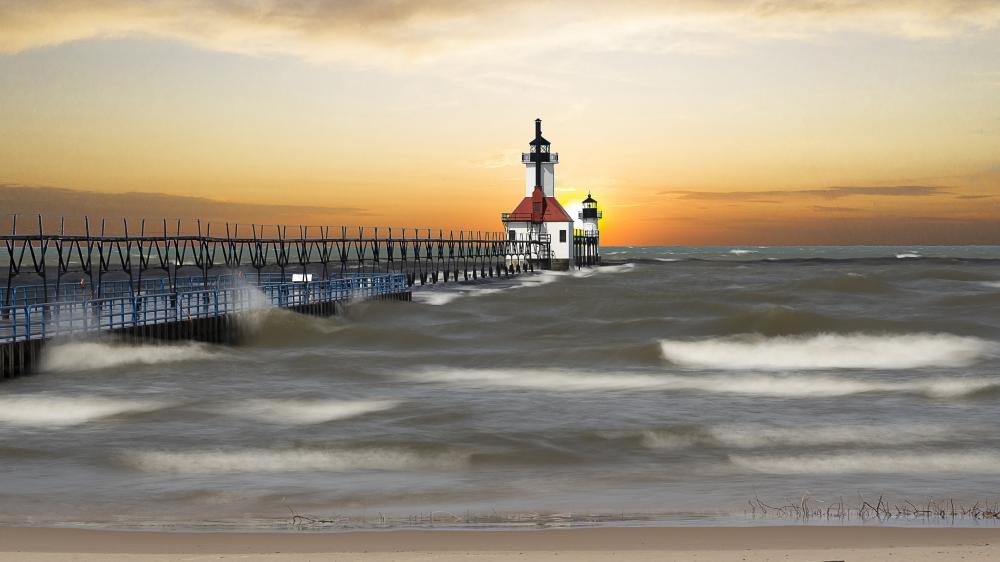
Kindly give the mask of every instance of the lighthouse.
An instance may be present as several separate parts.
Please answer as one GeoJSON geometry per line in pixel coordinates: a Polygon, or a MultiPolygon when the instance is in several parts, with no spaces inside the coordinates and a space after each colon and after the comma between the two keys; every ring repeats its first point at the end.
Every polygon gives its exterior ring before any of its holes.
{"type": "MultiPolygon", "coordinates": [[[[537,256],[554,269],[568,269],[572,263],[581,265],[578,254],[586,255],[585,264],[598,263],[591,255],[596,256],[597,225],[598,215],[595,202],[589,195],[587,200],[593,203],[593,217],[587,212],[587,218],[580,216],[584,228],[574,230],[575,221],[555,198],[555,166],[559,161],[559,155],[551,150],[551,143],[542,136],[541,119],[535,119],[535,136],[529,143],[529,151],[522,154],[522,162],[525,167],[525,186],[524,197],[511,213],[503,213],[501,218],[510,240],[535,240],[549,243],[548,254],[537,256]],[[584,230],[592,222],[592,234],[584,230]]],[[[589,209],[585,200],[584,209],[589,209]]]]}
{"type": "Polygon", "coordinates": [[[589,191],[588,196],[582,203],[582,208],[578,215],[581,222],[582,229],[585,235],[590,236],[597,236],[599,233],[599,227],[598,223],[602,216],[602,212],[598,210],[597,202],[589,191]]]}
{"type": "Polygon", "coordinates": [[[577,266],[600,264],[599,241],[599,222],[603,217],[603,213],[598,208],[598,203],[588,190],[588,196],[582,203],[578,216],[581,227],[574,232],[574,258],[577,266]]]}

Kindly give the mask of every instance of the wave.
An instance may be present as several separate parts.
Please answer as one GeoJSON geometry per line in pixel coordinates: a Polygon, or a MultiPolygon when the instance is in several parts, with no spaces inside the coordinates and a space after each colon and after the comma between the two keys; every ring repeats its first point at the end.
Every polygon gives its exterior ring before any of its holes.
{"type": "MultiPolygon", "coordinates": [[[[747,310],[728,313],[717,319],[705,322],[710,333],[732,334],[737,336],[751,334],[762,336],[786,336],[814,334],[830,332],[872,332],[906,328],[908,323],[893,320],[858,317],[839,318],[784,305],[757,305],[747,310]]],[[[737,297],[752,299],[756,301],[775,298],[770,294],[759,294],[749,291],[735,292],[728,300],[733,302],[737,297]]]]}
{"type": "Polygon", "coordinates": [[[622,263],[624,264],[610,265],[602,265],[591,268],[585,268],[575,271],[574,274],[578,275],[590,271],[597,273],[603,273],[601,274],[609,273],[613,274],[630,272],[635,269],[635,263],[622,263]]]}
{"type": "Polygon", "coordinates": [[[462,297],[465,292],[455,291],[414,291],[412,294],[413,301],[423,304],[435,306],[442,306],[462,297]]]}
{"type": "Polygon", "coordinates": [[[894,255],[898,259],[915,259],[924,257],[917,253],[908,252],[906,253],[899,253],[894,255]]]}
{"type": "Polygon", "coordinates": [[[341,317],[335,316],[326,317],[303,314],[284,309],[272,308],[248,313],[242,321],[247,345],[274,347],[299,346],[311,342],[324,342],[329,340],[331,335],[346,329],[348,325],[341,317]]]}
{"type": "Polygon", "coordinates": [[[0,422],[18,426],[51,427],[60,427],[77,425],[96,420],[124,414],[148,412],[168,407],[167,403],[155,401],[117,399],[93,396],[57,396],[45,395],[17,396],[0,396],[0,422]]]}
{"type": "Polygon", "coordinates": [[[658,450],[673,450],[704,447],[750,449],[777,447],[804,447],[862,445],[866,446],[893,445],[942,442],[954,437],[954,429],[933,425],[881,426],[859,425],[810,425],[794,427],[779,427],[754,424],[750,425],[683,426],[635,431],[606,431],[598,434],[605,439],[638,439],[639,444],[646,448],[658,450]]]}
{"type": "Polygon", "coordinates": [[[931,398],[953,398],[973,396],[1000,388],[1000,380],[938,377],[900,382],[862,380],[838,377],[813,375],[805,376],[760,374],[687,376],[628,373],[600,373],[560,370],[525,369],[521,370],[440,368],[423,370],[407,377],[423,382],[449,383],[466,386],[492,388],[507,388],[565,392],[654,390],[671,391],[704,392],[716,394],[738,394],[785,398],[833,397],[869,393],[904,393],[921,395],[931,398]]]}
{"type": "Polygon", "coordinates": [[[96,342],[74,342],[46,346],[43,351],[39,370],[53,372],[72,372],[86,370],[106,369],[129,365],[146,365],[210,359],[218,357],[219,353],[211,351],[205,344],[191,343],[180,345],[131,345],[96,342]]]}
{"type": "Polygon", "coordinates": [[[913,424],[904,426],[844,425],[809,425],[793,427],[778,427],[754,425],[729,425],[714,427],[710,430],[713,437],[726,446],[742,448],[757,448],[779,446],[833,446],[856,445],[893,445],[938,442],[951,438],[955,433],[952,429],[936,425],[923,425],[913,424]]]}
{"type": "Polygon", "coordinates": [[[932,269],[910,272],[906,272],[906,279],[928,279],[952,281],[991,281],[996,277],[979,271],[971,271],[967,269],[949,269],[932,269]]]}
{"type": "Polygon", "coordinates": [[[654,258],[655,261],[664,262],[677,262],[682,261],[681,259],[677,258],[654,258]]]}
{"type": "Polygon", "coordinates": [[[730,455],[730,460],[738,466],[758,472],[777,474],[913,474],[940,473],[995,474],[1000,463],[1000,453],[991,452],[917,453],[847,453],[812,455],[774,456],[754,456],[730,455]]]}
{"type": "Polygon", "coordinates": [[[417,290],[413,291],[413,300],[419,303],[434,306],[441,306],[449,304],[463,297],[480,297],[518,289],[536,287],[553,283],[569,274],[565,272],[544,271],[536,273],[525,273],[516,278],[518,282],[514,283],[499,281],[494,283],[466,284],[450,288],[417,290]]]}
{"type": "Polygon", "coordinates": [[[399,401],[383,400],[365,400],[351,401],[329,400],[283,400],[256,399],[245,401],[222,410],[226,414],[231,416],[255,419],[268,422],[295,425],[315,424],[356,417],[371,413],[392,409],[398,405],[399,401]]]}
{"type": "Polygon", "coordinates": [[[824,333],[812,336],[789,336],[767,337],[756,335],[746,335],[697,341],[661,340],[661,346],[664,358],[678,366],[732,370],[805,370],[828,369],[908,369],[926,367],[956,367],[968,365],[980,358],[997,351],[996,343],[977,338],[940,333],[922,333],[901,335],[841,334],[824,333]]]}
{"type": "Polygon", "coordinates": [[[439,470],[459,468],[468,463],[468,454],[455,452],[419,453],[400,448],[332,449],[309,449],[305,448],[283,449],[250,448],[250,449],[175,451],[135,451],[124,453],[121,459],[126,465],[145,472],[183,474],[224,474],[247,473],[390,471],[439,470]]]}
{"type": "Polygon", "coordinates": [[[640,374],[590,374],[559,370],[537,370],[471,369],[440,368],[436,369],[426,369],[408,376],[423,382],[433,382],[456,383],[462,385],[563,391],[622,390],[658,388],[664,384],[664,377],[640,374]]]}
{"type": "Polygon", "coordinates": [[[729,254],[738,255],[743,255],[759,253],[759,252],[755,250],[741,249],[732,249],[728,251],[729,254]]]}
{"type": "Polygon", "coordinates": [[[850,294],[871,294],[884,293],[891,290],[891,286],[879,278],[852,272],[842,276],[817,278],[800,281],[792,285],[797,288],[811,289],[850,294]]]}
{"type": "Polygon", "coordinates": [[[1000,281],[989,281],[981,283],[986,287],[1000,289],[1000,281]]]}
{"type": "Polygon", "coordinates": [[[419,290],[413,292],[413,300],[422,304],[434,306],[441,306],[449,304],[464,297],[481,297],[519,289],[536,287],[550,284],[565,278],[586,278],[596,275],[622,273],[635,269],[635,263],[623,263],[623,264],[589,267],[567,271],[543,271],[536,273],[523,274],[516,278],[519,282],[508,284],[499,281],[493,284],[472,285],[460,288],[419,290]]]}

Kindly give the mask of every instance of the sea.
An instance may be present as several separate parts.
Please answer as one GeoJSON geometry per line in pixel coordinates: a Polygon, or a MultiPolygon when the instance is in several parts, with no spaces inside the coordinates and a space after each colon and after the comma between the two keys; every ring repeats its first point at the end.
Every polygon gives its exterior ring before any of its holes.
{"type": "Polygon", "coordinates": [[[242,345],[128,345],[102,340],[60,341],[48,346],[39,373],[0,383],[0,524],[148,528],[283,529],[305,524],[332,528],[548,524],[752,524],[764,515],[757,506],[851,504],[870,501],[996,505],[1000,491],[1000,247],[744,247],[604,247],[602,266],[564,272],[546,271],[505,279],[415,287],[412,302],[354,302],[333,318],[262,309],[243,318],[251,335],[242,345]]]}

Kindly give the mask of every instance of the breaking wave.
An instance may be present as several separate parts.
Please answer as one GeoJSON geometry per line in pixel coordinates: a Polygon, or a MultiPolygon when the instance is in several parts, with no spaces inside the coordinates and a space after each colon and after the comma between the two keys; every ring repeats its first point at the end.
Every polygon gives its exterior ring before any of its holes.
{"type": "Polygon", "coordinates": [[[939,473],[995,474],[1000,463],[1000,453],[992,452],[912,453],[869,453],[853,452],[817,455],[761,456],[730,455],[730,459],[734,464],[754,471],[773,474],[913,474],[939,473]]]}
{"type": "Polygon", "coordinates": [[[141,364],[145,365],[209,359],[217,357],[218,353],[212,351],[204,344],[191,343],[182,345],[130,345],[95,342],[75,342],[47,346],[43,351],[40,369],[44,371],[57,372],[69,372],[87,370],[107,369],[121,366],[141,364]]]}
{"type": "Polygon", "coordinates": [[[117,399],[93,396],[58,396],[42,395],[20,396],[0,396],[0,422],[20,426],[49,427],[60,427],[76,425],[117,415],[154,411],[168,406],[165,402],[117,399]]]}
{"type": "Polygon", "coordinates": [[[787,336],[769,337],[750,335],[694,341],[662,340],[661,345],[664,358],[675,364],[687,367],[732,370],[805,370],[828,369],[906,369],[926,367],[951,367],[968,365],[985,355],[996,352],[997,344],[980,338],[926,333],[901,335],[837,334],[826,333],[812,336],[787,336]]]}
{"type": "Polygon", "coordinates": [[[759,253],[759,252],[755,250],[741,249],[732,249],[728,251],[729,254],[738,255],[743,255],[759,253]]]}
{"type": "Polygon", "coordinates": [[[801,398],[842,396],[867,393],[901,393],[916,394],[932,398],[955,398],[975,395],[1000,388],[1000,380],[938,377],[901,382],[860,380],[840,377],[813,375],[776,375],[766,374],[685,376],[632,373],[599,373],[561,370],[541,370],[465,369],[441,368],[429,369],[409,376],[419,381],[446,383],[475,387],[529,389],[558,392],[652,390],[702,392],[717,394],[740,394],[773,397],[801,398]]]}
{"type": "Polygon", "coordinates": [[[921,254],[910,252],[905,253],[899,253],[894,255],[898,259],[911,259],[922,258],[921,254]]]}
{"type": "Polygon", "coordinates": [[[308,315],[276,308],[258,310],[245,314],[240,321],[244,329],[244,337],[247,343],[254,346],[279,347],[300,345],[311,342],[328,342],[333,335],[348,328],[342,318],[335,316],[324,317],[308,315]]]}
{"type": "Polygon", "coordinates": [[[160,451],[141,451],[125,453],[122,457],[123,462],[129,466],[145,472],[183,474],[279,473],[284,472],[333,472],[439,470],[459,468],[468,462],[468,454],[451,452],[437,453],[419,453],[399,448],[331,449],[258,449],[204,450],[176,452],[160,451]]]}
{"type": "Polygon", "coordinates": [[[413,301],[424,304],[436,306],[445,305],[453,301],[462,297],[466,291],[414,291],[412,294],[413,301]]]}
{"type": "Polygon", "coordinates": [[[224,409],[224,413],[232,416],[255,419],[269,422],[296,425],[315,424],[356,417],[375,412],[388,410],[397,406],[400,402],[389,400],[366,400],[350,401],[328,400],[277,400],[257,399],[245,401],[237,405],[224,409]]]}

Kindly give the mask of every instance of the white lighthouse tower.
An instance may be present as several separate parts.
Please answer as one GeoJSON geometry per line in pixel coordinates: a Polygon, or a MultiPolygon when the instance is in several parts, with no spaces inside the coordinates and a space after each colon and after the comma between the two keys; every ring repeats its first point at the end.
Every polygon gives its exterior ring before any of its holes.
{"type": "Polygon", "coordinates": [[[558,162],[558,153],[551,152],[551,143],[542,136],[540,119],[535,120],[535,137],[529,144],[529,152],[522,154],[522,161],[525,166],[525,197],[512,212],[502,214],[502,220],[510,240],[539,240],[550,244],[549,255],[539,257],[550,261],[550,266],[554,269],[568,269],[574,256],[574,220],[555,198],[555,182],[554,167],[558,162]]]}
{"type": "Polygon", "coordinates": [[[580,222],[580,228],[574,232],[574,258],[577,266],[600,264],[600,251],[599,222],[603,217],[603,213],[598,208],[598,204],[588,190],[588,196],[582,203],[582,207],[578,214],[580,222]]]}
{"type": "Polygon", "coordinates": [[[602,212],[598,210],[597,201],[593,198],[591,193],[588,190],[588,196],[582,203],[582,208],[578,216],[581,221],[581,225],[584,235],[589,236],[599,236],[599,227],[598,223],[602,216],[602,212]]]}

